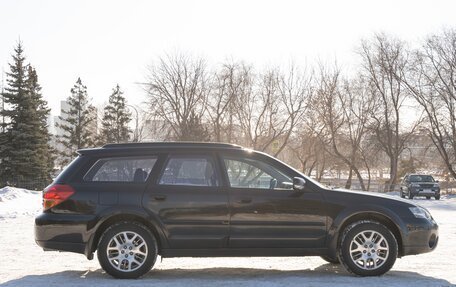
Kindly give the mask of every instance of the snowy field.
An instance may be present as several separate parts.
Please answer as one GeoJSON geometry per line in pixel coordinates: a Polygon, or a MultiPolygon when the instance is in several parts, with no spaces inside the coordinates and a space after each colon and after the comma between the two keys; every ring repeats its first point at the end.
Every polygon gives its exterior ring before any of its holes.
{"type": "Polygon", "coordinates": [[[181,258],[158,260],[153,270],[141,279],[135,280],[115,280],[101,270],[96,259],[89,262],[83,255],[69,253],[45,252],[34,243],[33,226],[34,216],[41,211],[41,197],[39,192],[4,187],[0,192],[0,286],[25,286],[29,287],[52,286],[110,286],[235,286],[366,286],[370,287],[379,286],[385,287],[406,286],[456,286],[456,223],[456,197],[444,197],[439,201],[418,199],[414,201],[428,208],[440,226],[440,236],[439,245],[435,251],[430,253],[398,259],[393,269],[384,276],[373,278],[362,278],[350,276],[341,266],[329,264],[317,257],[275,258],[181,258]]]}

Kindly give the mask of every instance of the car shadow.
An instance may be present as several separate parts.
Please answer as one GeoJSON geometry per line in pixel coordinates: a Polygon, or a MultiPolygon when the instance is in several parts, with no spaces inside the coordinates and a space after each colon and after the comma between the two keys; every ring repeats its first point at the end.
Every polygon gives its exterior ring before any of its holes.
{"type": "Polygon", "coordinates": [[[118,280],[114,279],[100,269],[85,271],[66,271],[42,275],[31,275],[1,283],[1,287],[13,286],[17,287],[28,286],[40,287],[49,286],[89,286],[93,287],[104,286],[183,286],[187,287],[196,286],[302,286],[358,286],[365,284],[370,287],[379,286],[409,286],[413,284],[413,287],[426,286],[456,286],[446,280],[422,275],[416,272],[404,271],[391,271],[380,277],[358,277],[350,275],[340,265],[324,264],[314,269],[292,270],[259,269],[253,268],[226,268],[178,269],[154,269],[139,280],[118,280]]]}

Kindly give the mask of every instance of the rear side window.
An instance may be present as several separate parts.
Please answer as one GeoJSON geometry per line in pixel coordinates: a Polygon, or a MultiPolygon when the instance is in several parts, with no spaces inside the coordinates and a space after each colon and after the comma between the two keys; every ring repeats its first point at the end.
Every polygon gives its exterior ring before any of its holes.
{"type": "Polygon", "coordinates": [[[168,161],[158,184],[167,185],[201,186],[218,186],[219,184],[214,164],[211,158],[206,156],[171,156],[168,161]]]}
{"type": "Polygon", "coordinates": [[[155,157],[120,157],[116,158],[106,158],[98,160],[90,169],[84,177],[84,181],[101,182],[135,182],[140,183],[146,181],[150,173],[156,162],[157,158],[155,157]]]}

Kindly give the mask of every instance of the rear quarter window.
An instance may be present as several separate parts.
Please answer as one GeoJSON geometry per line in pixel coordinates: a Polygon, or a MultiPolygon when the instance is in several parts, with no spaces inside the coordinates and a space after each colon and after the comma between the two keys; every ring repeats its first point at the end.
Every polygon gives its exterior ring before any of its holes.
{"type": "Polygon", "coordinates": [[[117,157],[103,158],[96,161],[82,179],[85,181],[96,182],[134,182],[138,183],[145,182],[149,176],[158,158],[154,156],[152,157],[117,157]]]}

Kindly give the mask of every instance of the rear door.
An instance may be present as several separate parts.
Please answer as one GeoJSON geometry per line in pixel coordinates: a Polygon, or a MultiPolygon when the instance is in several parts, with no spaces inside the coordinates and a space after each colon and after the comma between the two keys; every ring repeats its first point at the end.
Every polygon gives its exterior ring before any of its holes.
{"type": "Polygon", "coordinates": [[[292,185],[293,177],[297,175],[282,165],[268,157],[253,153],[224,153],[221,158],[225,167],[227,176],[231,214],[231,227],[229,244],[230,248],[316,248],[323,247],[326,237],[326,218],[322,196],[320,192],[308,189],[303,191],[294,191],[292,185]]]}
{"type": "Polygon", "coordinates": [[[155,182],[146,188],[145,196],[143,201],[146,208],[157,216],[168,239],[169,248],[180,249],[198,248],[202,249],[226,247],[229,230],[229,221],[228,198],[227,192],[221,188],[220,173],[214,154],[199,152],[188,152],[184,153],[171,153],[167,155],[160,172],[155,182]]]}

